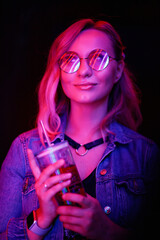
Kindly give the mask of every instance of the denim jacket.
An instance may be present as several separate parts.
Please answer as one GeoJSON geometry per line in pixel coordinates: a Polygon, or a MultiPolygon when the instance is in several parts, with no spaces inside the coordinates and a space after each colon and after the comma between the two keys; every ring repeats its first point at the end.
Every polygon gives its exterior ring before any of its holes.
{"type": "MultiPolygon", "coordinates": [[[[151,203],[154,193],[157,188],[158,175],[159,171],[159,150],[156,144],[150,140],[131,130],[115,122],[111,124],[110,129],[114,134],[109,137],[109,141],[105,151],[96,169],[96,197],[100,203],[102,208],[109,207],[108,217],[117,224],[128,229],[133,229],[141,224],[147,216],[148,212],[150,213],[155,204],[151,203]]],[[[38,199],[35,190],[35,180],[30,168],[26,150],[30,148],[36,156],[44,147],[40,141],[37,129],[32,130],[24,133],[17,137],[12,144],[6,158],[3,163],[0,174],[0,239],[28,239],[26,227],[26,218],[32,210],[38,209],[39,205],[38,199]]],[[[43,238],[46,240],[50,239],[59,240],[63,240],[63,226],[57,217],[52,230],[43,238]]],[[[63,141],[63,131],[58,137],[63,141]]]]}

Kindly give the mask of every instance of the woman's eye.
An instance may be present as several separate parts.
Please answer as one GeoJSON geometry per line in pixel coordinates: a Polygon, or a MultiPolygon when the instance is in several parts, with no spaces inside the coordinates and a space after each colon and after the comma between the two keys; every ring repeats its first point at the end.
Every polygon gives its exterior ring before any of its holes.
{"type": "Polygon", "coordinates": [[[73,57],[69,60],[73,63],[77,61],[77,57],[73,57]]]}
{"type": "Polygon", "coordinates": [[[100,54],[101,55],[95,56],[95,59],[98,61],[102,61],[104,57],[104,55],[100,54]]]}
{"type": "Polygon", "coordinates": [[[95,54],[97,55],[93,54],[94,55],[90,56],[90,60],[91,62],[95,61],[99,62],[97,61],[102,61],[104,57],[104,55],[102,54],[95,54]]]}
{"type": "Polygon", "coordinates": [[[75,63],[77,61],[77,57],[75,56],[66,56],[64,60],[63,61],[67,63],[75,63]]]}

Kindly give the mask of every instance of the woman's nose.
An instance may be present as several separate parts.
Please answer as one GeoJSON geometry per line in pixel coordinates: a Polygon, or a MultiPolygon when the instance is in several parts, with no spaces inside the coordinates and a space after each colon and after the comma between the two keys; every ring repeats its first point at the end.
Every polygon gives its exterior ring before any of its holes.
{"type": "Polygon", "coordinates": [[[79,77],[83,77],[83,78],[92,76],[92,69],[89,65],[87,60],[88,59],[82,58],[81,57],[80,66],[77,73],[78,73],[79,77]]]}

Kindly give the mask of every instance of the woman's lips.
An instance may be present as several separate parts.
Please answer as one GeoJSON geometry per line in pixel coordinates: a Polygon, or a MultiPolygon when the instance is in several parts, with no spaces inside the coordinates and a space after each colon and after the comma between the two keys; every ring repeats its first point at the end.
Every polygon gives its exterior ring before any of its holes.
{"type": "Polygon", "coordinates": [[[82,90],[88,90],[92,88],[98,84],[95,83],[81,83],[77,84],[74,84],[76,87],[82,90]]]}

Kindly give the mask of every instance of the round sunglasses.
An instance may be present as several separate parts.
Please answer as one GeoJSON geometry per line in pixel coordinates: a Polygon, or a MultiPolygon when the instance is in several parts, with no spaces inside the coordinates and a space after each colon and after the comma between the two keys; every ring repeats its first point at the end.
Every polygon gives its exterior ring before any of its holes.
{"type": "Polygon", "coordinates": [[[79,68],[81,63],[81,59],[86,59],[88,63],[89,66],[93,69],[97,71],[101,71],[105,69],[108,65],[110,60],[114,60],[118,61],[118,59],[113,57],[109,56],[107,52],[101,49],[96,49],[92,51],[91,51],[88,56],[87,58],[80,58],[76,52],[69,51],[63,54],[59,61],[59,65],[61,69],[62,70],[67,73],[72,73],[76,72],[79,68]]]}

